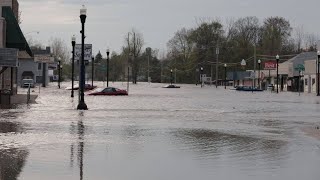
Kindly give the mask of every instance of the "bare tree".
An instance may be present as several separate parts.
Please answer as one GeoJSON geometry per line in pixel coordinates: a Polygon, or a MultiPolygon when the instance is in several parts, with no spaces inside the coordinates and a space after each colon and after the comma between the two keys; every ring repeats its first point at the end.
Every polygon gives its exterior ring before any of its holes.
{"type": "Polygon", "coordinates": [[[190,37],[192,32],[191,30],[187,30],[184,28],[182,28],[182,29],[176,32],[174,36],[167,44],[167,47],[168,45],[170,55],[175,58],[179,58],[182,57],[181,60],[184,64],[186,62],[190,59],[192,52],[192,51],[194,44],[191,39],[190,37]]]}
{"type": "Polygon", "coordinates": [[[309,33],[305,35],[305,46],[307,51],[314,51],[316,49],[318,37],[313,33],[309,33]]]}
{"type": "Polygon", "coordinates": [[[125,39],[126,43],[126,47],[124,47],[122,51],[127,52],[128,56],[132,58],[131,59],[129,63],[131,64],[132,68],[133,83],[136,84],[137,82],[138,75],[139,69],[139,65],[140,57],[142,52],[142,48],[144,44],[144,42],[143,35],[135,30],[133,29],[132,31],[128,33],[128,35],[125,39]]]}
{"type": "Polygon", "coordinates": [[[31,36],[29,37],[28,37],[27,41],[29,46],[33,49],[42,49],[44,46],[42,43],[32,38],[34,37],[31,36]]]}
{"type": "Polygon", "coordinates": [[[52,50],[52,54],[53,54],[55,58],[61,58],[62,63],[67,64],[70,62],[70,52],[71,52],[67,47],[65,42],[60,38],[56,38],[51,38],[49,42],[50,46],[52,50]]]}
{"type": "Polygon", "coordinates": [[[294,33],[296,46],[297,52],[301,52],[303,44],[303,39],[304,41],[305,37],[304,27],[301,25],[299,26],[294,29],[294,33]]]}

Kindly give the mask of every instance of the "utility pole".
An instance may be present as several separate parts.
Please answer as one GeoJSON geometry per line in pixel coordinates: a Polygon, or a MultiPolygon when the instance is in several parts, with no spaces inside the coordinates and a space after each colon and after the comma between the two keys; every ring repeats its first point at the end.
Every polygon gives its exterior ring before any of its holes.
{"type": "Polygon", "coordinates": [[[219,59],[218,61],[219,57],[219,48],[217,44],[216,51],[216,88],[218,88],[218,67],[219,59]]]}
{"type": "Polygon", "coordinates": [[[254,71],[253,82],[252,82],[253,84],[253,88],[255,88],[256,82],[255,84],[256,74],[256,47],[254,44],[254,71]]]}
{"type": "Polygon", "coordinates": [[[150,54],[148,52],[148,83],[150,83],[149,76],[150,78],[149,73],[150,75],[149,64],[150,58],[150,54]]]}

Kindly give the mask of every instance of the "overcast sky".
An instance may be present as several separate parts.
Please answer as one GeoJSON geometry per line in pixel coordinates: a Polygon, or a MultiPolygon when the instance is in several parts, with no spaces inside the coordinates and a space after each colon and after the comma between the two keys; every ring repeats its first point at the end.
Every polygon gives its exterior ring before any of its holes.
{"type": "Polygon", "coordinates": [[[80,42],[80,30],[81,26],[79,16],[79,10],[82,4],[86,4],[87,10],[86,35],[87,35],[86,43],[92,43],[95,54],[100,49],[103,53],[108,46],[111,50],[119,52],[124,42],[124,38],[128,32],[133,28],[142,33],[145,41],[145,45],[165,51],[167,41],[173,36],[176,31],[183,27],[189,28],[196,26],[196,18],[214,18],[218,17],[222,20],[229,18],[233,18],[249,16],[257,16],[262,21],[264,18],[272,16],[281,16],[291,21],[292,28],[299,25],[304,25],[305,31],[312,32],[318,35],[320,28],[320,0],[85,0],[19,0],[20,10],[22,13],[22,30],[26,35],[27,40],[30,36],[34,39],[46,45],[51,37],[61,37],[69,46],[73,34],[77,35],[78,42],[80,42]],[[40,34],[32,33],[27,32],[40,31],[40,34]]]}

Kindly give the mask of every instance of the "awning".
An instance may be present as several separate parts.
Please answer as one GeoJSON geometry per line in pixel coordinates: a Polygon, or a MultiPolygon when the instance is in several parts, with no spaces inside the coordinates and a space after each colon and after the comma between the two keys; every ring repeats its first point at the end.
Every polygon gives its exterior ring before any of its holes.
{"type": "Polygon", "coordinates": [[[6,47],[9,48],[15,48],[20,50],[21,51],[25,51],[31,56],[33,56],[33,54],[21,30],[16,18],[15,17],[13,12],[12,11],[11,7],[5,6],[3,6],[2,9],[2,17],[6,19],[6,47]]]}

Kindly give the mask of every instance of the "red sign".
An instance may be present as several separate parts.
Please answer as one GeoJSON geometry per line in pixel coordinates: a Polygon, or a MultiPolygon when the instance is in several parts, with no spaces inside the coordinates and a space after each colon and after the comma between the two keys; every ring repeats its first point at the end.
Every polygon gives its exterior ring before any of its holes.
{"type": "Polygon", "coordinates": [[[276,64],[277,66],[276,61],[266,61],[264,64],[264,69],[267,70],[272,70],[276,69],[276,64]]]}

